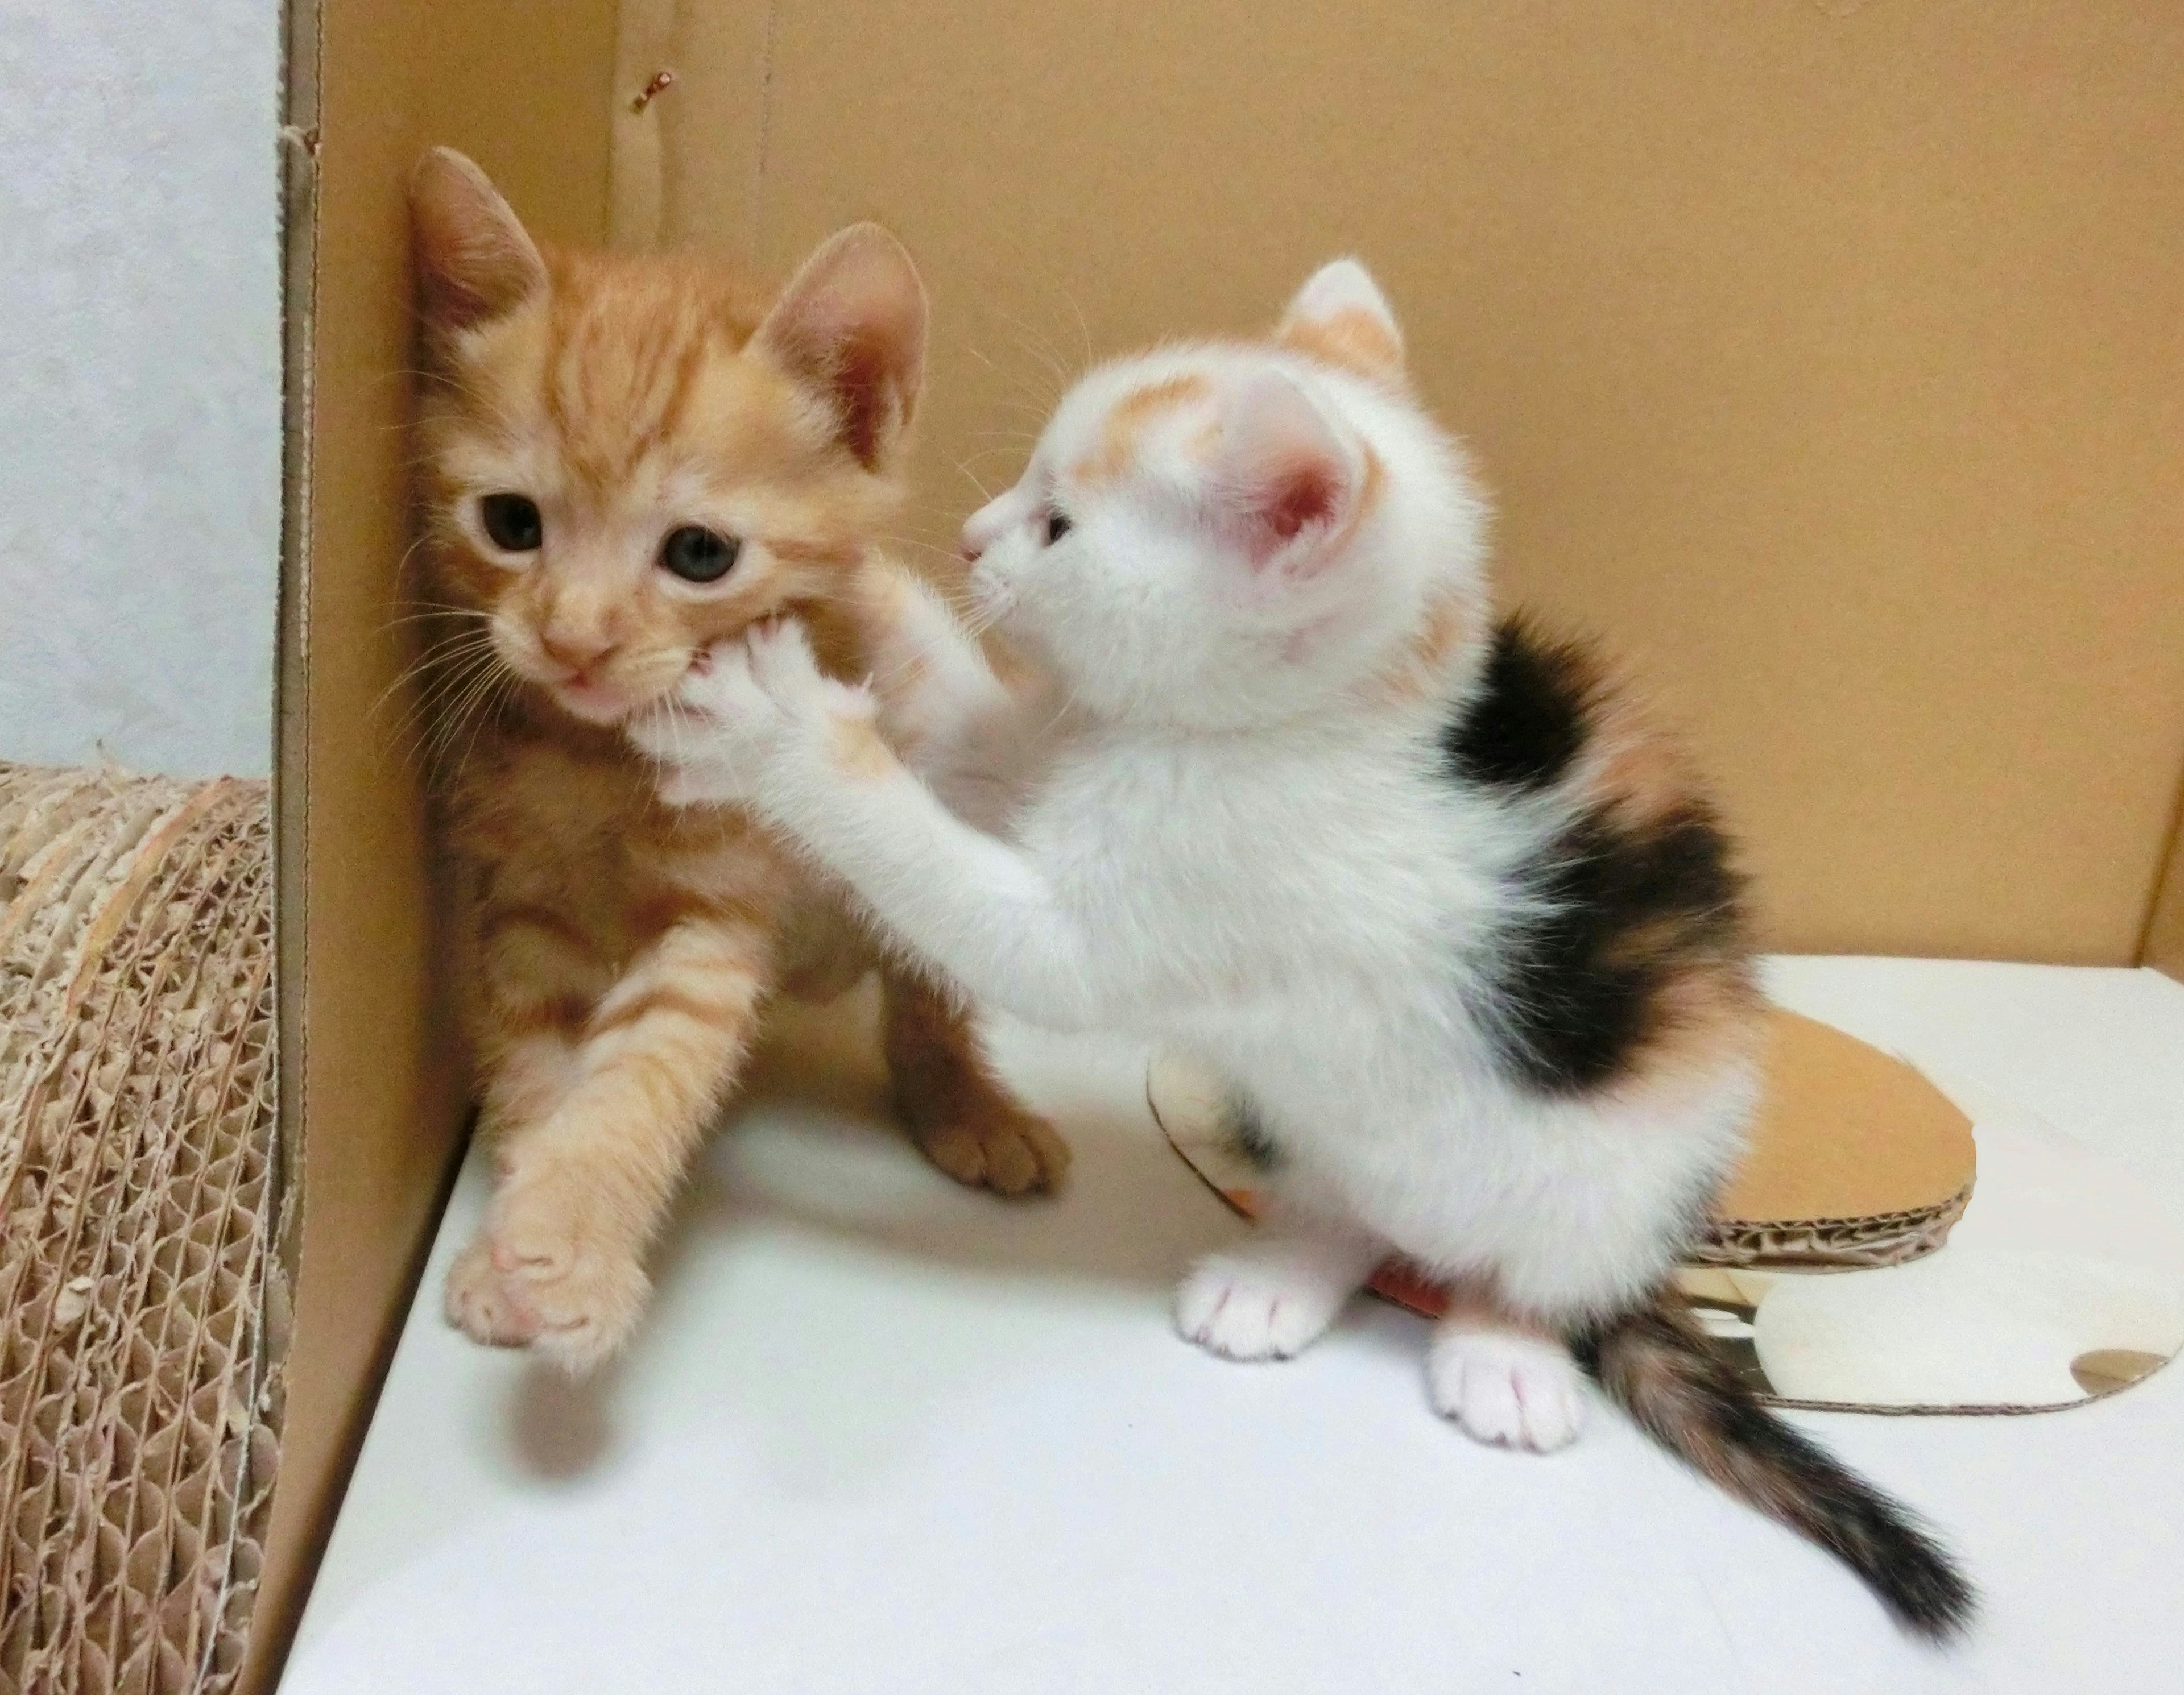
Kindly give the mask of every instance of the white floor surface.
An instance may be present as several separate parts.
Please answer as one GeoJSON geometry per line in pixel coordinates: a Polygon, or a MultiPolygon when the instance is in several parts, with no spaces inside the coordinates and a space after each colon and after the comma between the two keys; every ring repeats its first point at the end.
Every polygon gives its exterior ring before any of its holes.
{"type": "MultiPolygon", "coordinates": [[[[1141,1052],[1000,1031],[1007,1069],[1072,1138],[1077,1164],[1058,1201],[1011,1204],[956,1189],[880,1121],[815,1104],[749,1109],[710,1149],[662,1258],[655,1307],[628,1356],[588,1383],[468,1343],[439,1320],[440,1280],[482,1210],[484,1176],[474,1159],[454,1198],[312,1598],[284,1695],[631,1695],[705,1691],[732,1695],[1440,1695],[1473,1691],[1707,1695],[1719,1692],[2184,1692],[2184,1364],[2086,1409],[2015,1419],[1794,1414],[1797,1422],[1942,1526],[1985,1592],[1985,1614],[1966,1646],[1940,1654],[1905,1641],[1845,1570],[1685,1473],[1602,1407],[1577,1447],[1548,1459],[1481,1448],[1431,1414],[1422,1392],[1422,1321],[1368,1300],[1298,1361],[1244,1367],[1203,1356],[1168,1329],[1169,1286],[1195,1255],[1243,1230],[1165,1147],[1144,1109],[1141,1052]]],[[[2184,1193],[2184,987],[2152,973],[1880,960],[1781,960],[1769,969],[1777,998],[1913,1058],[1939,1080],[2008,1100],[2184,1193]]]]}

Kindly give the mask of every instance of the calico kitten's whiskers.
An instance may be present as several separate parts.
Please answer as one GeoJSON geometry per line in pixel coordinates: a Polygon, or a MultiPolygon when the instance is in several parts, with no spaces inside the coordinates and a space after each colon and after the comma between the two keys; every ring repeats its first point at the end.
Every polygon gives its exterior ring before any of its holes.
{"type": "Polygon", "coordinates": [[[1049,414],[1067,386],[1066,382],[1049,391],[999,364],[974,344],[965,343],[965,351],[1014,389],[1022,399],[1000,402],[1006,409],[1020,410],[1041,420],[1049,414]]]}
{"type": "Polygon", "coordinates": [[[1071,370],[1044,336],[1038,333],[1028,323],[1006,313],[1000,313],[999,316],[1018,332],[1017,338],[1020,348],[1039,360],[1052,374],[1056,384],[1056,394],[1057,398],[1072,385],[1078,374],[1071,370]]]}
{"type": "Polygon", "coordinates": [[[967,461],[955,461],[955,467],[972,486],[980,494],[982,500],[990,501],[994,496],[975,473],[972,471],[967,461]]]}

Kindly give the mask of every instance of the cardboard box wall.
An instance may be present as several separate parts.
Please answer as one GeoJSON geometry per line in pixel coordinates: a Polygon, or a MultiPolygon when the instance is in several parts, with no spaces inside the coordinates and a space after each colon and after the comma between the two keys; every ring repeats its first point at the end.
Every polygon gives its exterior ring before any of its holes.
{"type": "Polygon", "coordinates": [[[404,663],[394,617],[410,347],[402,181],[428,142],[470,151],[543,237],[699,247],[777,275],[838,223],[878,215],[919,254],[938,308],[915,534],[933,541],[1012,469],[1064,366],[1162,335],[1253,329],[1321,258],[1354,251],[1374,266],[1404,315],[1421,389],[1472,444],[1496,494],[1504,597],[1611,636],[1691,731],[1747,844],[1771,946],[2184,966],[2184,870],[2173,843],[2184,756],[2184,12],[2156,0],[2064,4],[1615,0],[1273,8],[1229,0],[1067,8],[880,0],[295,0],[292,132],[291,497],[281,764],[285,1099],[303,1182],[289,1427],[253,1667],[262,1687],[286,1644],[457,1146],[462,1091],[432,982],[425,853],[415,781],[370,709],[404,663]],[[639,110],[635,96],[662,69],[676,81],[639,110]]]}

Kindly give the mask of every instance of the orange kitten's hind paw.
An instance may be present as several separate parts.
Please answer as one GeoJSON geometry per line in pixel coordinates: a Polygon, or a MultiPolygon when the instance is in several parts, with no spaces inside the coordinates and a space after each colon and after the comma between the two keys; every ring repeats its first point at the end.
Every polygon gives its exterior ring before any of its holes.
{"type": "Polygon", "coordinates": [[[1030,1114],[1011,1109],[1000,1109],[934,1125],[911,1125],[912,1136],[931,1163],[967,1186],[983,1186],[1007,1197],[1049,1192],[1058,1188],[1072,1159],[1068,1145],[1046,1121],[1030,1114]]]}
{"type": "Polygon", "coordinates": [[[448,1275],[444,1306],[448,1321],[477,1342],[493,1346],[525,1347],[574,1374],[592,1370],[618,1348],[633,1329],[645,1303],[649,1283],[635,1257],[616,1246],[592,1242],[549,1219],[529,1218],[519,1202],[459,1256],[448,1275]]]}

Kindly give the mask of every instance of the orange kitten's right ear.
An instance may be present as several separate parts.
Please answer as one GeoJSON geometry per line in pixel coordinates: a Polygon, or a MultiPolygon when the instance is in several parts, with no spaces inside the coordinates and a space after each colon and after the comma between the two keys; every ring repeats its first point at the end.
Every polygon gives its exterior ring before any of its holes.
{"type": "Polygon", "coordinates": [[[863,223],[844,229],[822,244],[792,279],[753,338],[752,347],[770,355],[793,375],[822,390],[839,422],[839,440],[867,470],[879,470],[891,459],[913,415],[922,386],[929,308],[926,292],[909,253],[894,236],[878,224],[863,223]]]}
{"type": "Polygon", "coordinates": [[[421,158],[412,175],[410,193],[414,249],[424,313],[428,322],[439,330],[460,330],[510,311],[547,283],[545,268],[538,250],[506,202],[476,164],[452,148],[434,147],[421,158]]]}

